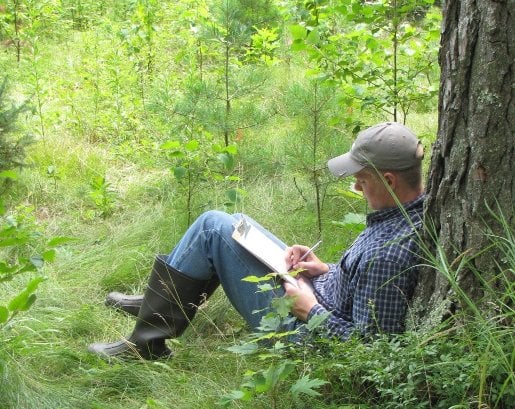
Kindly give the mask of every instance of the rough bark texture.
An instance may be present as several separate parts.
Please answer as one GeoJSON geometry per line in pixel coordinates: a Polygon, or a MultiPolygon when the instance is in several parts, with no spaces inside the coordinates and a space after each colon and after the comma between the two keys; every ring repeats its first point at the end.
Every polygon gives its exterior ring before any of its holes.
{"type": "MultiPolygon", "coordinates": [[[[498,233],[500,229],[487,207],[499,212],[499,207],[512,227],[514,222],[515,169],[514,154],[515,128],[514,76],[515,46],[515,0],[494,1],[484,0],[449,0],[443,4],[443,19],[440,57],[441,74],[439,102],[439,123],[437,141],[433,148],[432,159],[427,187],[426,222],[433,224],[436,237],[450,263],[476,254],[488,246],[487,227],[498,233]]],[[[423,272],[414,303],[419,306],[418,315],[425,319],[432,312],[441,318],[445,310],[453,307],[449,282],[441,273],[428,269],[423,272]]],[[[495,252],[488,252],[473,258],[472,265],[496,286],[494,275],[500,270],[495,264],[495,252]]],[[[470,269],[465,269],[457,278],[460,285],[472,299],[478,302],[484,294],[481,285],[470,269]]]]}

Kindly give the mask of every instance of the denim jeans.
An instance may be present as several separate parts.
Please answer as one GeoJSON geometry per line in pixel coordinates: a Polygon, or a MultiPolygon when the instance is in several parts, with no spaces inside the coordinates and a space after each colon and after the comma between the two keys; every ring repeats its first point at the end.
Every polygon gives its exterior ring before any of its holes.
{"type": "MultiPolygon", "coordinates": [[[[208,211],[203,214],[190,226],[174,249],[167,258],[167,263],[189,277],[200,280],[209,280],[216,274],[230,302],[251,327],[255,329],[259,324],[261,319],[270,309],[270,304],[273,297],[285,295],[281,286],[277,291],[258,292],[257,283],[251,283],[241,280],[249,275],[262,276],[270,273],[270,269],[258,260],[232,238],[233,224],[241,219],[242,214],[235,214],[231,215],[220,211],[208,211]]],[[[280,245],[286,248],[285,244],[245,214],[246,219],[250,221],[280,245]]]]}

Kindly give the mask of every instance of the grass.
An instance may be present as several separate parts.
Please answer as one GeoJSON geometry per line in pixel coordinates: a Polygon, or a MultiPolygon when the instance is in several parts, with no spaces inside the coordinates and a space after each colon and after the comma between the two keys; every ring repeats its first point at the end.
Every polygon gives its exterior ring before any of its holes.
{"type": "MultiPolygon", "coordinates": [[[[91,149],[89,144],[75,144],[73,151],[64,143],[62,153],[54,152],[55,157],[67,158],[60,166],[66,176],[57,181],[57,185],[42,172],[30,168],[23,180],[28,191],[40,190],[32,198],[36,207],[50,209],[39,221],[46,226],[46,234],[73,235],[77,240],[59,250],[56,262],[45,267],[46,281],[38,293],[38,301],[29,314],[19,315],[4,334],[7,338],[0,357],[3,382],[0,407],[37,408],[75,408],[166,407],[186,408],[197,407],[213,407],[223,393],[237,386],[247,368],[246,361],[223,350],[246,333],[246,327],[220,290],[201,311],[188,333],[173,344],[177,356],[172,361],[163,363],[117,363],[111,366],[86,352],[89,342],[120,338],[130,331],[133,320],[103,307],[103,298],[108,290],[142,292],[155,253],[169,251],[184,229],[183,215],[175,207],[173,188],[167,187],[171,179],[167,172],[136,173],[134,167],[103,154],[103,161],[97,161],[99,148],[91,149]],[[105,220],[87,218],[83,191],[90,173],[79,173],[76,168],[95,161],[110,169],[119,204],[113,216],[105,220]]],[[[276,179],[273,183],[268,180],[249,191],[249,205],[243,204],[243,210],[256,216],[270,226],[283,226],[277,233],[292,236],[293,227],[282,222],[289,210],[273,199],[294,193],[287,183],[276,179]]],[[[13,293],[19,283],[14,282],[2,287],[2,294],[13,293]]],[[[36,162],[44,158],[47,145],[33,157],[36,162]]]]}
{"type": "MultiPolygon", "coordinates": [[[[174,200],[176,194],[167,172],[146,172],[87,145],[75,144],[73,151],[64,143],[67,155],[56,153],[56,157],[67,157],[62,166],[67,176],[55,184],[42,172],[32,172],[25,185],[32,191],[41,188],[32,198],[35,205],[50,209],[41,220],[49,233],[75,236],[78,240],[60,249],[56,262],[46,267],[47,280],[39,291],[37,304],[30,312],[19,316],[4,334],[7,338],[1,351],[3,385],[0,406],[8,408],[192,408],[213,408],[223,395],[238,387],[246,370],[261,366],[255,360],[234,355],[224,350],[246,335],[246,327],[219,290],[201,312],[188,333],[171,343],[177,355],[170,362],[117,362],[111,365],[86,352],[89,342],[121,338],[130,331],[133,319],[103,307],[104,294],[110,290],[141,292],[155,253],[168,251],[184,230],[183,215],[174,200]],[[102,164],[109,172],[118,195],[116,212],[108,219],[88,218],[84,195],[90,167],[90,163],[102,164]],[[82,168],[85,172],[71,171],[76,167],[82,168]]],[[[331,345],[331,353],[315,358],[304,358],[305,364],[335,386],[325,394],[334,401],[357,403],[374,401],[372,386],[364,387],[355,384],[351,374],[386,390],[387,373],[378,372],[387,364],[382,356],[385,349],[394,357],[401,348],[384,342],[363,350],[331,345]],[[359,396],[349,396],[351,390],[359,396]]],[[[289,175],[279,173],[272,179],[254,174],[242,210],[252,215],[290,242],[312,242],[315,238],[310,228],[314,223],[309,206],[299,197],[289,175]]],[[[331,217],[327,215],[326,243],[342,248],[352,239],[330,224],[331,217]]],[[[331,403],[308,398],[304,403],[282,400],[279,407],[336,407],[331,403]]],[[[406,401],[416,395],[408,390],[383,394],[393,402],[406,401]]],[[[269,407],[270,401],[260,396],[256,401],[235,405],[241,407],[269,407]]],[[[335,197],[328,202],[328,209],[334,210],[343,204],[335,197]]],[[[390,367],[389,373],[397,371],[409,372],[409,367],[390,367]]],[[[436,363],[430,365],[449,367],[450,363],[436,363]]],[[[468,360],[460,365],[461,370],[471,364],[468,360]]],[[[2,290],[8,293],[15,288],[3,286],[2,290]]],[[[322,251],[330,252],[328,244],[322,251]]],[[[347,210],[340,208],[341,215],[347,210]]]]}
{"type": "MultiPolygon", "coordinates": [[[[99,163],[97,158],[104,158],[102,164],[109,170],[117,196],[117,206],[113,215],[105,219],[88,217],[83,193],[89,173],[71,172],[56,184],[42,172],[29,170],[23,180],[26,190],[41,189],[31,197],[36,207],[49,209],[39,220],[48,233],[75,236],[78,240],[60,248],[56,261],[44,268],[48,279],[40,288],[36,305],[28,312],[20,315],[2,332],[3,342],[0,352],[1,389],[0,408],[214,408],[222,396],[239,387],[246,371],[261,368],[262,363],[254,357],[240,357],[225,350],[246,336],[247,328],[219,290],[200,311],[192,326],[182,338],[169,342],[177,354],[172,360],[164,362],[106,362],[86,352],[89,342],[121,338],[129,332],[133,323],[131,318],[103,307],[103,299],[107,290],[118,290],[137,293],[143,290],[154,253],[168,251],[184,230],[184,214],[176,206],[173,182],[168,173],[135,166],[83,143],[71,150],[63,143],[68,155],[56,153],[56,158],[65,157],[70,169],[83,163],[99,163]]],[[[273,403],[268,396],[259,396],[252,401],[235,403],[233,407],[248,408],[271,407],[272,403],[281,408],[404,407],[465,408],[483,405],[504,409],[512,396],[513,376],[513,335],[506,325],[498,325],[501,319],[512,319],[512,292],[502,298],[503,309],[498,316],[487,320],[478,310],[474,318],[458,317],[447,327],[426,332],[412,332],[395,339],[381,338],[370,344],[351,342],[344,344],[321,343],[313,349],[296,352],[299,368],[331,383],[322,390],[322,398],[309,397],[301,401],[285,398],[273,403]]],[[[252,215],[290,242],[313,242],[311,208],[299,197],[288,173],[277,173],[273,179],[253,172],[246,199],[240,209],[252,215]]],[[[360,210],[358,203],[347,202],[336,195],[327,200],[325,239],[321,254],[335,258],[334,247],[345,247],[356,233],[331,224],[331,214],[360,210]]],[[[509,225],[505,222],[505,235],[491,239],[513,261],[513,239],[509,225]]],[[[15,292],[18,281],[0,287],[3,295],[15,292]]],[[[450,266],[441,259],[440,271],[450,266]]],[[[449,280],[456,274],[449,270],[449,280]]]]}

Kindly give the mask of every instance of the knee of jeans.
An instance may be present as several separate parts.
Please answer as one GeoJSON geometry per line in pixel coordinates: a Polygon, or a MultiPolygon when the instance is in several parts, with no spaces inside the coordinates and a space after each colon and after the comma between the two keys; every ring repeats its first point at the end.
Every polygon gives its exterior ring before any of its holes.
{"type": "Polygon", "coordinates": [[[217,210],[206,211],[201,217],[203,217],[204,224],[205,228],[210,229],[216,230],[221,233],[227,233],[232,234],[233,229],[233,225],[236,220],[233,216],[225,212],[217,210]]]}

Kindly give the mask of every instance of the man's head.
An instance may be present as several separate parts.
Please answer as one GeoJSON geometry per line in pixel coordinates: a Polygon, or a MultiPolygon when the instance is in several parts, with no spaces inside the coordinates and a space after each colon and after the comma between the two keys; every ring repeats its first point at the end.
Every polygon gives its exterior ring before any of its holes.
{"type": "Polygon", "coordinates": [[[345,177],[353,175],[366,167],[381,170],[405,170],[413,167],[421,163],[423,156],[423,148],[418,138],[408,128],[401,124],[393,122],[384,122],[366,129],[359,133],[349,152],[329,160],[328,165],[331,172],[336,176],[341,177],[345,177]]]}
{"type": "Polygon", "coordinates": [[[401,202],[412,200],[422,192],[421,173],[421,167],[423,156],[423,148],[418,138],[408,128],[401,124],[393,122],[388,122],[375,125],[359,133],[350,151],[328,161],[328,167],[334,175],[339,177],[356,176],[356,189],[362,191],[373,209],[378,209],[395,206],[395,201],[391,193],[393,192],[401,202]]]}

